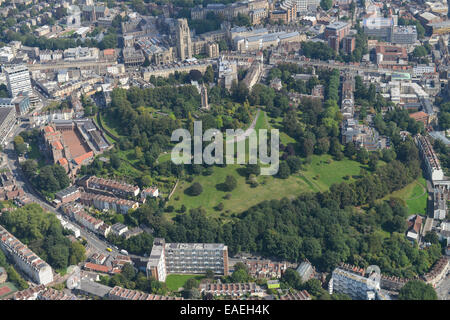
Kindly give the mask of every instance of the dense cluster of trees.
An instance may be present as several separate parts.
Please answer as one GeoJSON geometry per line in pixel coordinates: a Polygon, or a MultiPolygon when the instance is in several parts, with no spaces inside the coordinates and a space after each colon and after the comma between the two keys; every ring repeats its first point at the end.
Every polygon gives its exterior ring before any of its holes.
{"type": "Polygon", "coordinates": [[[68,177],[64,168],[58,164],[52,165],[47,165],[39,169],[38,164],[35,160],[29,159],[21,164],[23,171],[35,188],[40,191],[47,196],[51,197],[51,195],[58,191],[68,187],[70,185],[70,181],[68,177]]]}
{"type": "Polygon", "coordinates": [[[440,110],[438,117],[439,125],[442,130],[446,130],[450,128],[450,102],[447,102],[443,103],[439,106],[440,110]]]}
{"type": "MultiPolygon", "coordinates": [[[[371,184],[364,190],[366,177],[362,177],[354,184],[362,187],[355,191],[361,193],[356,201],[372,203],[366,211],[343,205],[348,201],[339,192],[339,197],[330,192],[316,194],[304,194],[293,200],[286,199],[266,201],[249,209],[234,220],[224,223],[218,218],[207,217],[205,211],[201,208],[191,210],[187,213],[177,215],[170,223],[158,205],[145,205],[131,213],[138,221],[154,228],[156,236],[164,237],[167,241],[182,242],[221,242],[228,245],[231,255],[241,251],[258,253],[265,256],[297,262],[307,258],[320,270],[329,271],[342,261],[365,267],[371,264],[378,264],[384,273],[410,278],[428,271],[441,255],[441,247],[439,243],[434,243],[427,249],[419,250],[418,246],[407,241],[404,235],[405,228],[406,210],[400,201],[393,199],[377,204],[373,204],[371,193],[378,187],[371,184]]],[[[400,163],[390,169],[387,165],[385,170],[390,172],[390,180],[399,179],[400,163]]],[[[386,195],[378,190],[377,197],[386,195]]],[[[333,190],[339,189],[334,185],[333,190]]]]}
{"type": "Polygon", "coordinates": [[[321,0],[320,3],[321,8],[326,11],[330,9],[333,5],[333,1],[331,0],[321,0]]]}
{"type": "Polygon", "coordinates": [[[111,233],[107,236],[108,241],[112,243],[122,249],[124,249],[131,253],[143,256],[144,254],[149,254],[153,243],[153,237],[149,234],[144,232],[136,236],[130,237],[128,240],[121,236],[116,236],[111,233]]]}
{"type": "Polygon", "coordinates": [[[195,29],[196,34],[201,34],[212,31],[217,30],[220,28],[221,24],[224,20],[222,16],[214,14],[213,12],[208,12],[206,15],[206,19],[197,20],[193,20],[189,19],[188,22],[190,29],[195,29]]]}
{"type": "Polygon", "coordinates": [[[403,286],[400,290],[398,298],[400,300],[438,300],[437,295],[435,289],[430,285],[418,280],[411,280],[403,286]]]}
{"type": "Polygon", "coordinates": [[[45,261],[47,261],[54,269],[63,269],[70,265],[74,265],[86,259],[84,246],[79,241],[72,242],[65,236],[71,233],[63,228],[60,222],[54,214],[46,211],[36,204],[30,204],[21,208],[3,213],[0,217],[0,223],[9,231],[45,261]]]}
{"type": "MultiPolygon", "coordinates": [[[[295,150],[299,150],[299,155],[306,158],[313,154],[320,154],[329,153],[339,160],[343,158],[342,150],[342,146],[339,141],[339,124],[341,117],[337,103],[333,100],[328,100],[323,104],[319,101],[311,99],[303,99],[298,108],[301,112],[301,115],[292,109],[285,113],[283,120],[283,129],[290,137],[294,138],[297,142],[294,147],[295,150]]],[[[291,149],[290,155],[295,155],[295,151],[291,149]]]]}
{"type": "Polygon", "coordinates": [[[24,139],[22,138],[23,137],[19,135],[15,137],[13,142],[14,144],[14,150],[15,150],[17,154],[22,156],[28,151],[27,144],[26,146],[24,139]]]}
{"type": "Polygon", "coordinates": [[[147,278],[143,272],[137,272],[131,264],[126,264],[123,268],[121,273],[116,274],[110,277],[108,276],[100,276],[100,283],[107,285],[111,287],[118,286],[134,290],[139,290],[144,292],[156,294],[163,295],[167,294],[168,290],[165,284],[151,277],[147,278]]]}
{"type": "Polygon", "coordinates": [[[300,53],[308,58],[324,60],[326,61],[336,59],[337,57],[336,51],[326,44],[321,42],[306,41],[301,43],[301,48],[300,53]]]}
{"type": "MultiPolygon", "coordinates": [[[[284,86],[286,86],[286,90],[290,91],[292,90],[299,93],[304,94],[310,94],[314,86],[320,83],[316,76],[311,77],[306,81],[299,79],[294,79],[291,75],[300,74],[312,74],[312,70],[311,67],[305,68],[302,67],[297,64],[289,63],[284,63],[272,68],[271,68],[268,75],[267,80],[270,81],[275,78],[281,79],[284,86]]],[[[253,93],[256,87],[254,87],[250,96],[256,95],[253,93]]]]}
{"type": "Polygon", "coordinates": [[[91,116],[95,115],[98,111],[98,107],[97,106],[92,99],[87,97],[83,95],[81,95],[81,100],[80,98],[84,111],[84,115],[88,117],[91,116]]]}
{"type": "Polygon", "coordinates": [[[389,136],[394,139],[396,143],[399,143],[399,132],[405,130],[409,132],[413,135],[424,132],[424,126],[422,122],[417,121],[409,116],[408,110],[394,109],[389,111],[383,116],[379,113],[376,114],[374,118],[374,127],[378,130],[380,134],[384,135],[389,136]]]}

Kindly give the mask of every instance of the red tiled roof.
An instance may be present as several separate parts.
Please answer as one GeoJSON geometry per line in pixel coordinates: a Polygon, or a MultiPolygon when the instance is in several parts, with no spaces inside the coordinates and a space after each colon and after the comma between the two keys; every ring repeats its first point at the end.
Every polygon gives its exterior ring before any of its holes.
{"type": "Polygon", "coordinates": [[[68,163],[67,159],[66,158],[62,158],[58,160],[59,164],[62,166],[67,165],[68,163]]]}
{"type": "Polygon", "coordinates": [[[427,118],[428,116],[429,115],[422,111],[418,111],[420,112],[411,113],[409,116],[415,120],[417,121],[423,118],[427,118]]]}
{"type": "Polygon", "coordinates": [[[83,161],[93,156],[93,152],[91,151],[89,152],[84,154],[74,159],[75,162],[79,165],[83,163],[83,161]]]}
{"type": "Polygon", "coordinates": [[[60,141],[54,141],[53,143],[52,141],[52,146],[57,150],[63,150],[63,147],[60,141]]]}
{"type": "Polygon", "coordinates": [[[416,233],[420,233],[419,232],[421,228],[422,222],[422,217],[418,216],[417,216],[415,220],[413,228],[416,233]]]}
{"type": "Polygon", "coordinates": [[[105,49],[104,51],[104,55],[113,55],[115,54],[115,50],[113,49],[105,49]]]}
{"type": "Polygon", "coordinates": [[[86,264],[85,262],[84,268],[89,269],[95,271],[106,273],[108,273],[110,270],[110,268],[106,266],[101,265],[88,262],[86,264]]]}
{"type": "Polygon", "coordinates": [[[44,129],[44,130],[46,133],[53,132],[54,132],[54,129],[50,126],[46,126],[44,129]]]}

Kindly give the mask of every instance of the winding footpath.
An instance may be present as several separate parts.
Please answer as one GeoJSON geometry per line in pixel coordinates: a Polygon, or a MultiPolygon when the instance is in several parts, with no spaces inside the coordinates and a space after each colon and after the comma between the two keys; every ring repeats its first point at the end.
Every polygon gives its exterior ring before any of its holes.
{"type": "Polygon", "coordinates": [[[250,125],[243,134],[239,135],[234,135],[234,139],[233,139],[230,141],[229,142],[227,138],[227,143],[231,143],[240,142],[247,139],[253,131],[256,125],[258,119],[260,115],[261,111],[260,109],[257,109],[257,113],[255,117],[250,125]]]}

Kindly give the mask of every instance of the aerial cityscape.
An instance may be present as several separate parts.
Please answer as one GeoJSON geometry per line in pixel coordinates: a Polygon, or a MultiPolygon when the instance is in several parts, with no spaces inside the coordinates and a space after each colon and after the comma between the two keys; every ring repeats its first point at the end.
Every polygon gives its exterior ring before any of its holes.
{"type": "MultiPolygon", "coordinates": [[[[276,301],[313,300],[450,300],[450,13],[446,0],[415,1],[345,0],[0,0],[0,300],[168,300],[229,301],[270,303],[276,301]]],[[[180,310],[182,315],[200,311],[180,310]]]]}

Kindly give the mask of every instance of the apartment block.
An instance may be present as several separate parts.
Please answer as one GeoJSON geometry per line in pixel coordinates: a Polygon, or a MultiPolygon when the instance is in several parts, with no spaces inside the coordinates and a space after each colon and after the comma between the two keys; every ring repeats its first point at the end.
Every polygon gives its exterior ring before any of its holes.
{"type": "Polygon", "coordinates": [[[324,33],[325,38],[327,39],[332,36],[336,37],[338,42],[340,43],[343,38],[348,35],[348,34],[350,30],[350,24],[346,22],[341,21],[337,21],[333,23],[332,23],[327,26],[326,27],[324,33]]]}
{"type": "Polygon", "coordinates": [[[53,282],[53,272],[51,267],[34,253],[25,245],[22,243],[4,228],[0,225],[0,247],[6,255],[10,257],[15,263],[17,267],[31,278],[36,283],[45,285],[49,283],[53,282]]]}
{"type": "Polygon", "coordinates": [[[337,268],[332,272],[332,276],[329,285],[329,293],[331,294],[335,292],[346,294],[355,300],[380,300],[389,299],[380,292],[380,272],[373,272],[366,277],[366,270],[357,267],[349,268],[342,266],[337,268]]]}
{"type": "Polygon", "coordinates": [[[228,275],[228,248],[223,244],[197,243],[166,243],[164,239],[160,238],[155,238],[153,246],[147,266],[147,277],[153,276],[160,281],[165,281],[166,274],[203,274],[208,269],[212,270],[215,274],[228,275]]]}
{"type": "Polygon", "coordinates": [[[425,165],[427,173],[433,182],[437,180],[444,180],[444,174],[438,158],[432,146],[427,137],[418,134],[416,138],[416,142],[419,148],[419,150],[424,160],[425,165]]]}

